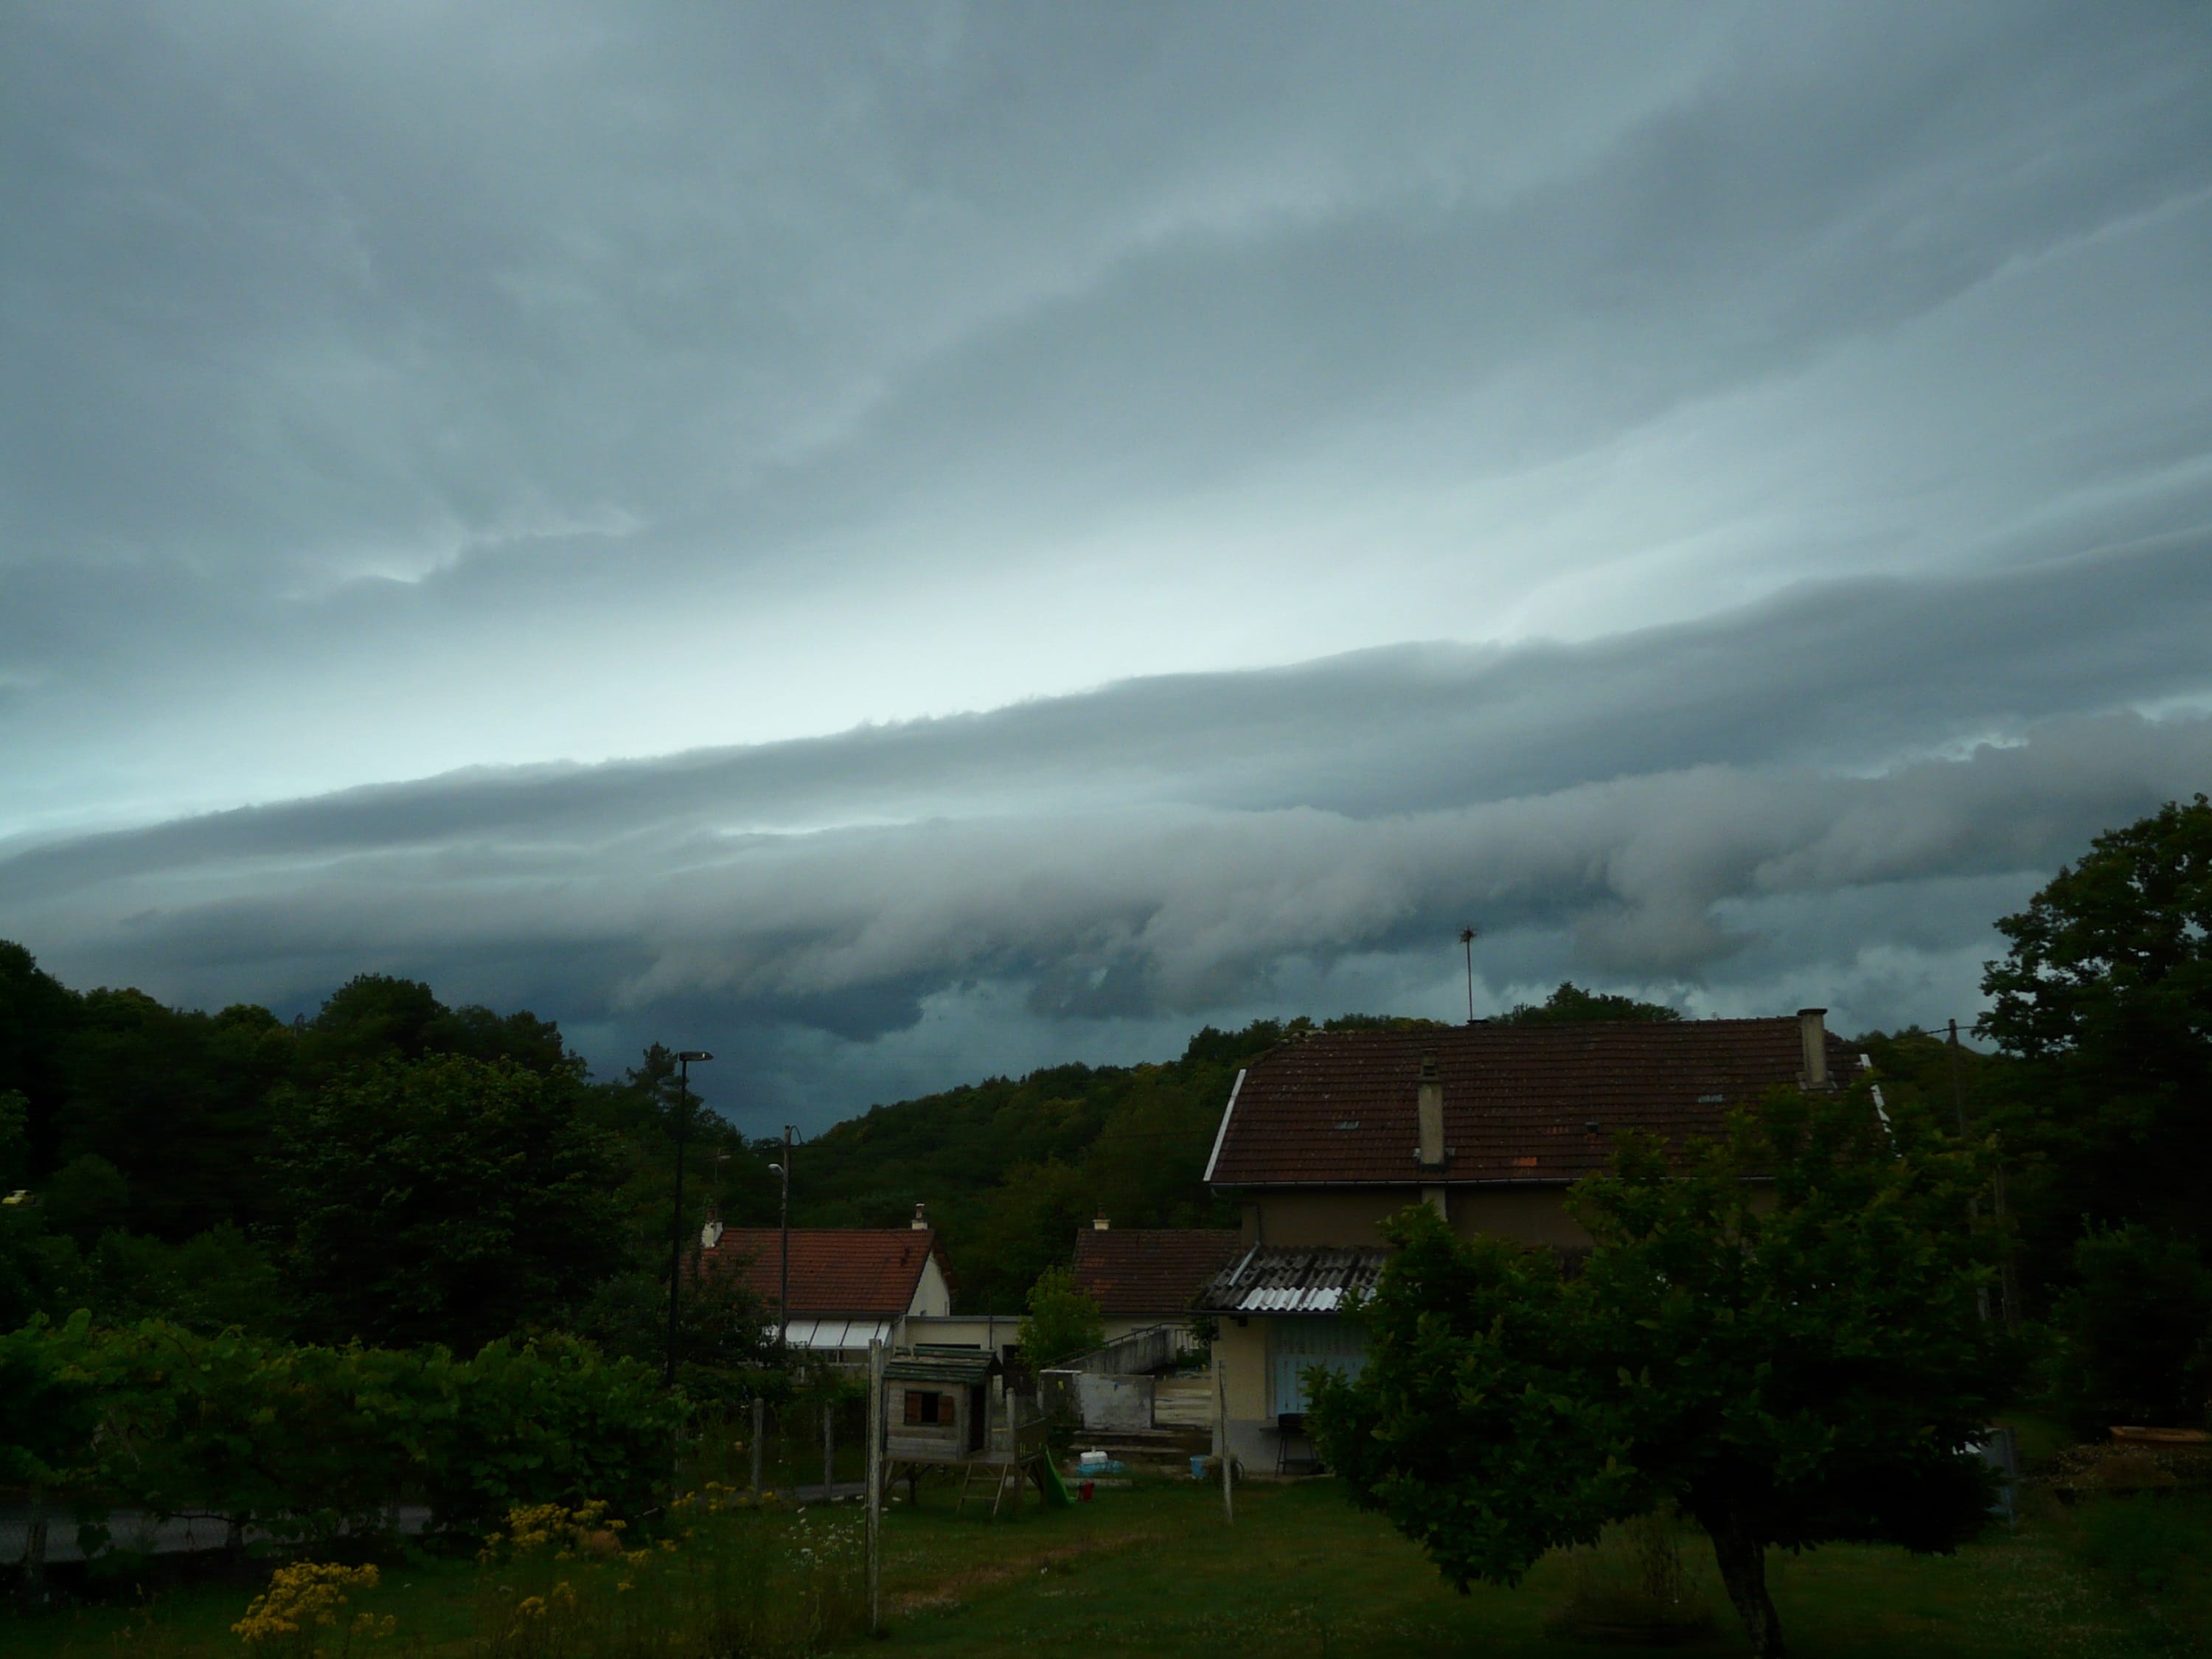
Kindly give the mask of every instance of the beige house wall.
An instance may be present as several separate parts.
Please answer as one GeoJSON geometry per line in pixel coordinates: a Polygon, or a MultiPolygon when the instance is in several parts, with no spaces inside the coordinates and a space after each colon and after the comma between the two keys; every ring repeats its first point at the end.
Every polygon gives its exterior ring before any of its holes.
{"type": "Polygon", "coordinates": [[[1449,1218],[1454,1231],[1462,1237],[1489,1236],[1526,1243],[1571,1248],[1587,1248],[1592,1242],[1588,1231],[1566,1212],[1565,1188],[1504,1188],[1449,1190],[1449,1218]]]}
{"type": "MultiPolygon", "coordinates": [[[[1266,1193],[1243,1204],[1245,1243],[1290,1247],[1383,1246],[1382,1223],[1401,1210],[1423,1200],[1423,1189],[1412,1187],[1266,1193]]],[[[1589,1235],[1565,1212],[1564,1187],[1524,1188],[1443,1188],[1447,1215],[1455,1231],[1465,1237],[1485,1234],[1529,1243],[1574,1248],[1589,1245],[1589,1235]]]]}
{"type": "Polygon", "coordinates": [[[1267,1347],[1266,1319],[1254,1317],[1241,1322],[1232,1315],[1220,1317],[1212,1349],[1213,1368],[1218,1384],[1224,1392],[1228,1418],[1234,1423],[1261,1421],[1267,1414],[1267,1347]]]}

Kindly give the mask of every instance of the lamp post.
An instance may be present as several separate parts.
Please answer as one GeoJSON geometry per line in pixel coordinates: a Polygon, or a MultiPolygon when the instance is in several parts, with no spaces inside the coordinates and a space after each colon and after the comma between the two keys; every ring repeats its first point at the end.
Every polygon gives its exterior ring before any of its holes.
{"type": "Polygon", "coordinates": [[[672,1387],[676,1380],[681,1256],[684,1231],[683,1196],[685,1139],[690,1117],[688,1070],[690,1063],[710,1061],[714,1057],[709,1052],[685,1050],[676,1055],[679,1067],[679,1090],[677,1108],[675,1141],[676,1152],[674,1212],[672,1228],[672,1249],[665,1381],[672,1387]]]}
{"type": "Polygon", "coordinates": [[[788,1124],[784,1128],[782,1160],[768,1167],[781,1177],[780,1233],[780,1265],[778,1339],[778,1367],[787,1370],[788,1286],[789,1274],[789,1189],[793,1130],[788,1124]]]}

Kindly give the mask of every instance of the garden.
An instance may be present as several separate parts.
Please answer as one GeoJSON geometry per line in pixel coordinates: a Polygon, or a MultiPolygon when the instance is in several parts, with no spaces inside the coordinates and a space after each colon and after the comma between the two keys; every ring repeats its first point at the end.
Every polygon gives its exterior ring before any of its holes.
{"type": "MultiPolygon", "coordinates": [[[[1242,1488],[1233,1525],[1224,1522],[1218,1490],[1182,1480],[1141,1479],[1073,1509],[989,1521],[954,1516],[949,1491],[925,1486],[919,1510],[894,1504],[884,1522],[885,1641],[867,1638],[859,1504],[805,1505],[708,1486],[661,1516],[623,1527],[597,1507],[520,1506],[473,1549],[395,1544],[371,1552],[326,1549],[249,1582],[207,1578],[6,1620],[0,1650],[39,1659],[274,1655],[618,1656],[798,1655],[896,1650],[949,1656],[1080,1650],[1092,1653],[1562,1656],[1622,1650],[1617,1620],[1669,1599],[1670,1651],[1733,1656],[1745,1648],[1701,1538],[1686,1528],[1616,1528],[1594,1549],[1553,1553],[1514,1590],[1477,1584],[1462,1596],[1384,1521],[1352,1508],[1331,1480],[1242,1488]]],[[[2212,1494],[2175,1490],[2060,1500],[2031,1485],[2016,1530],[2000,1522],[1948,1557],[1850,1544],[1777,1557],[1769,1577],[1800,1656],[2112,1656],[2201,1652],[2212,1632],[2212,1596],[2197,1566],[2212,1551],[2212,1494]]]]}

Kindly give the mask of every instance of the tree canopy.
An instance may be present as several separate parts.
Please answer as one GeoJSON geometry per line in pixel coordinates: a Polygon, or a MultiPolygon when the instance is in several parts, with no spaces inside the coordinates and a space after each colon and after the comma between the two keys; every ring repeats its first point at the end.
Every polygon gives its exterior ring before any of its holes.
{"type": "Polygon", "coordinates": [[[1589,991],[1564,981],[1541,1005],[1518,1004],[1498,1018],[1494,1023],[1516,1025],[1534,1025],[1620,1022],[1675,1023],[1683,1018],[1678,1010],[1624,995],[1589,991]]]}
{"type": "Polygon", "coordinates": [[[1977,1302],[1990,1277],[1996,1240],[1972,1212],[1990,1175],[1985,1155],[1942,1134],[1919,1112],[1893,1112],[1887,1125],[1863,1090],[1843,1096],[1781,1094],[1737,1121],[1729,1140],[1674,1164],[1656,1141],[1627,1138],[1612,1172],[1577,1185],[1571,1206],[1595,1243],[1579,1276],[1564,1278],[1553,1255],[1491,1239],[1460,1240],[1425,1207],[1409,1210],[1389,1224],[1397,1251],[1361,1317],[1370,1334],[1367,1366],[1356,1380],[1321,1376],[1313,1409],[1322,1446],[1354,1495],[1420,1542],[1451,1581],[1514,1583],[1546,1549],[1593,1540],[1603,1525],[1670,1501],[1707,1531],[1727,1588],[1760,1656],[1781,1652],[1781,1631],[1765,1584],[1765,1552],[1840,1540],[1887,1540],[1919,1551],[1949,1549],[1981,1525],[1988,1504],[1984,1469],[1971,1450],[2002,1398],[2011,1356],[1977,1302]]]}
{"type": "Polygon", "coordinates": [[[274,1172],[295,1231],[283,1258],[310,1328],[331,1338],[401,1346],[443,1340],[468,1350],[510,1331],[532,1313],[577,1299],[619,1263],[619,1218],[612,1200],[617,1149],[582,1113],[580,1091],[570,1076],[531,1071],[508,1059],[489,1062],[448,1054],[410,1061],[392,1060],[350,1074],[295,1106],[279,1121],[274,1172]]]}
{"type": "Polygon", "coordinates": [[[2105,1227],[2138,1224],[2204,1245],[2212,1218],[2204,1194],[2205,1171],[2212,1169],[2212,803],[2203,794],[2095,838],[2089,853],[2039,890],[2024,910],[1996,922],[2009,947],[1983,977],[1990,1006],[1976,1028],[2014,1060],[2004,1122],[2007,1146],[2023,1158],[2030,1266],[2041,1279],[2063,1279],[2064,1257],[2084,1220],[2105,1227]]]}

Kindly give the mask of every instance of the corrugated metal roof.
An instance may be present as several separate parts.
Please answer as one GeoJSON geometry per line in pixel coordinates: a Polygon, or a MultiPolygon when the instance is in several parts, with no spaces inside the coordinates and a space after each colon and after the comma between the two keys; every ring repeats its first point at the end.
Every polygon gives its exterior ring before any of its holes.
{"type": "Polygon", "coordinates": [[[1351,1291],[1372,1292],[1389,1253],[1379,1248],[1316,1248],[1256,1246],[1215,1277],[1200,1297],[1200,1306],[1212,1311],[1233,1313],[1330,1314],[1337,1311],[1351,1291]]]}
{"type": "Polygon", "coordinates": [[[994,1356],[986,1351],[929,1347],[891,1356],[884,1362],[884,1375],[887,1380],[973,1385],[986,1382],[995,1366],[994,1356]]]}

